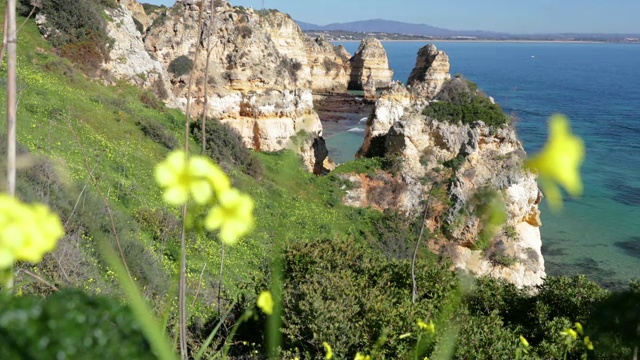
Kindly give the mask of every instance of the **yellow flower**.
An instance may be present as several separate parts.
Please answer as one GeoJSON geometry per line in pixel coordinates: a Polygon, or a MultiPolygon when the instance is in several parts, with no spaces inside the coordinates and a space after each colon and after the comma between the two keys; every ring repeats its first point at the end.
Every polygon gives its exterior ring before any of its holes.
{"type": "Polygon", "coordinates": [[[526,348],[528,348],[530,345],[526,339],[526,337],[525,339],[522,335],[518,338],[520,338],[520,341],[522,345],[526,348]]]}
{"type": "Polygon", "coordinates": [[[265,291],[261,292],[257,300],[257,305],[265,314],[270,315],[273,313],[274,302],[271,293],[268,291],[265,291]]]}
{"type": "Polygon", "coordinates": [[[576,330],[579,335],[584,335],[583,328],[581,324],[582,323],[577,322],[573,325],[575,325],[576,330]]]}
{"type": "Polygon", "coordinates": [[[402,334],[397,338],[402,339],[412,336],[411,335],[413,334],[411,333],[406,333],[402,334]]]}
{"type": "Polygon", "coordinates": [[[212,198],[215,189],[217,195],[230,187],[229,179],[219,167],[206,157],[198,156],[187,157],[184,151],[177,150],[173,152],[162,162],[156,166],[155,171],[156,182],[165,190],[163,196],[164,201],[172,205],[182,205],[186,203],[191,195],[197,204],[205,204],[212,198]]]}
{"type": "Polygon", "coordinates": [[[355,357],[354,360],[371,360],[371,357],[368,355],[365,356],[358,352],[355,357]]]}
{"type": "Polygon", "coordinates": [[[322,343],[325,348],[326,352],[325,359],[328,359],[326,360],[332,359],[333,355],[331,346],[326,342],[324,342],[322,343]]]}
{"type": "Polygon", "coordinates": [[[570,337],[575,340],[577,337],[577,332],[572,329],[566,329],[559,334],[570,337]]]}
{"type": "Polygon", "coordinates": [[[584,340],[584,344],[585,344],[588,350],[594,350],[594,348],[593,344],[590,339],[589,336],[585,336],[583,340],[584,340]]]}
{"type": "Polygon", "coordinates": [[[220,229],[220,239],[227,244],[234,244],[242,236],[248,233],[254,226],[253,210],[254,206],[253,200],[247,195],[240,192],[236,189],[231,189],[219,195],[218,200],[218,204],[211,209],[205,221],[205,227],[209,230],[215,230],[220,229]]]}
{"type": "Polygon", "coordinates": [[[427,331],[431,333],[435,333],[435,326],[432,321],[429,321],[429,324],[424,323],[423,321],[419,319],[416,324],[420,327],[419,328],[427,331]]]}
{"type": "Polygon", "coordinates": [[[55,247],[57,242],[64,234],[64,230],[59,218],[45,206],[40,204],[27,205],[12,197],[2,194],[0,198],[0,269],[5,269],[11,267],[15,261],[25,261],[33,263],[40,262],[45,253],[52,251],[55,247]]]}
{"type": "Polygon", "coordinates": [[[582,139],[572,134],[568,119],[561,115],[553,115],[549,123],[549,138],[543,150],[526,161],[526,166],[538,172],[542,189],[549,202],[550,209],[557,210],[562,207],[562,196],[558,184],[562,186],[571,196],[578,196],[582,194],[583,187],[579,171],[585,155],[585,149],[582,139]]]}

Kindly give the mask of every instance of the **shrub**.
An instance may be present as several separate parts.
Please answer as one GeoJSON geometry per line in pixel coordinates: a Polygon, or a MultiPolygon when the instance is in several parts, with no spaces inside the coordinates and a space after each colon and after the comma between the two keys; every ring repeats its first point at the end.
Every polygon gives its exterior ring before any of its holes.
{"type": "Polygon", "coordinates": [[[143,119],[138,122],[139,127],[143,133],[154,141],[163,145],[168,149],[173,150],[178,146],[178,142],[174,134],[166,129],[163,125],[156,121],[147,119],[143,119]]]}
{"type": "Polygon", "coordinates": [[[361,158],[350,161],[340,165],[332,172],[336,174],[351,173],[357,173],[373,175],[376,170],[382,169],[383,163],[383,159],[378,157],[371,158],[361,158]]]}
{"type": "Polygon", "coordinates": [[[166,110],[164,103],[158,100],[156,96],[152,93],[148,92],[143,92],[140,96],[140,100],[146,107],[163,112],[167,111],[166,110]]]}
{"type": "Polygon", "coordinates": [[[418,300],[414,307],[411,302],[411,274],[409,261],[388,261],[379,253],[370,249],[366,244],[352,240],[327,239],[309,243],[291,244],[285,255],[283,309],[283,332],[285,339],[284,349],[288,350],[296,349],[302,354],[309,353],[313,359],[324,352],[322,341],[328,342],[340,358],[353,358],[357,351],[367,353],[384,333],[395,340],[385,342],[378,351],[379,358],[395,358],[413,348],[413,342],[399,340],[397,336],[415,330],[417,319],[434,319],[445,303],[452,289],[456,287],[457,281],[453,273],[423,261],[419,261],[417,270],[419,289],[418,300]]]}
{"type": "Polygon", "coordinates": [[[113,0],[102,0],[97,2],[90,0],[42,0],[41,12],[45,14],[47,19],[47,26],[50,30],[50,34],[47,39],[54,47],[63,48],[71,44],[76,46],[67,47],[62,53],[64,57],[71,56],[69,59],[83,65],[89,65],[91,70],[96,66],[93,62],[97,59],[104,60],[108,59],[109,48],[112,41],[107,35],[105,20],[103,16],[103,10],[105,6],[117,6],[113,0]],[[85,59],[88,63],[83,62],[85,59]]]}
{"type": "Polygon", "coordinates": [[[103,54],[100,48],[100,44],[95,40],[88,41],[83,41],[66,44],[60,50],[60,55],[65,58],[78,65],[81,70],[87,73],[94,73],[100,69],[104,58],[103,54]]]}
{"type": "MultiPolygon", "coordinates": [[[[229,126],[221,123],[217,120],[213,119],[209,119],[206,123],[206,149],[205,154],[227,169],[231,167],[236,167],[245,173],[255,178],[260,178],[264,171],[264,167],[258,158],[253,155],[244,145],[240,136],[236,131],[229,126]]],[[[202,122],[195,122],[191,128],[192,134],[198,142],[202,143],[202,122]]]]}
{"type": "Polygon", "coordinates": [[[467,80],[460,78],[454,78],[446,83],[440,92],[436,97],[437,102],[432,102],[424,109],[423,114],[430,117],[440,120],[456,123],[470,124],[476,121],[482,121],[488,126],[502,126],[510,123],[510,119],[502,110],[499,105],[492,103],[489,98],[477,90],[477,85],[467,80]]]}
{"type": "Polygon", "coordinates": [[[6,298],[0,299],[0,347],[3,351],[3,359],[86,358],[125,359],[151,359],[155,358],[138,325],[134,320],[130,310],[115,300],[90,295],[77,291],[61,291],[44,300],[38,297],[28,296],[6,298]]]}
{"type": "Polygon", "coordinates": [[[340,67],[340,65],[334,61],[327,57],[326,56],[323,60],[322,64],[323,64],[325,71],[326,74],[335,69],[339,69],[340,67]]]}
{"type": "Polygon", "coordinates": [[[168,67],[168,71],[174,74],[179,77],[184,75],[188,73],[193,69],[194,63],[192,59],[185,55],[182,55],[171,61],[168,67]]]}
{"type": "Polygon", "coordinates": [[[236,28],[237,33],[244,39],[250,38],[251,37],[253,32],[251,28],[247,25],[245,24],[241,24],[243,25],[238,25],[236,28]]]}
{"type": "Polygon", "coordinates": [[[162,10],[166,9],[166,6],[162,5],[158,5],[146,3],[142,3],[143,8],[145,12],[147,15],[151,15],[153,13],[158,10],[162,10]]]}
{"type": "Polygon", "coordinates": [[[298,73],[302,68],[302,63],[301,63],[295,59],[285,58],[281,60],[280,66],[282,70],[284,70],[285,73],[289,75],[294,82],[297,82],[298,78],[298,73]]]}

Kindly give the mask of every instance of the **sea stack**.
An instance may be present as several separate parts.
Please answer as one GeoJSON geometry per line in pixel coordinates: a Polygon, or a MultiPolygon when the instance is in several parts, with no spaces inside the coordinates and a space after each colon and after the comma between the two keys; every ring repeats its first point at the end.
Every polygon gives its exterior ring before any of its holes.
{"type": "Polygon", "coordinates": [[[362,90],[370,75],[371,76],[377,89],[387,89],[393,77],[393,72],[389,67],[387,54],[380,41],[373,37],[367,37],[361,43],[354,56],[350,59],[351,69],[349,89],[356,90],[362,90]]]}
{"type": "Polygon", "coordinates": [[[407,84],[414,89],[416,96],[426,97],[428,99],[433,99],[440,91],[445,82],[451,78],[449,71],[450,67],[449,59],[447,55],[444,51],[438,51],[435,45],[430,44],[421,48],[418,52],[415,66],[408,79],[407,84]]]}

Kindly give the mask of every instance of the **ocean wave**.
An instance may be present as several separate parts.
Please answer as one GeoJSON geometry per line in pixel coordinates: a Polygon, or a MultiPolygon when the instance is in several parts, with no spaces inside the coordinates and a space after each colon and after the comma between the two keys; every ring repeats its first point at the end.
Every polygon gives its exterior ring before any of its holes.
{"type": "Polygon", "coordinates": [[[360,133],[365,131],[365,129],[359,128],[352,128],[346,131],[351,132],[356,132],[360,133]]]}
{"type": "Polygon", "coordinates": [[[359,123],[366,123],[366,122],[368,119],[368,117],[365,117],[361,119],[360,118],[359,123]]]}

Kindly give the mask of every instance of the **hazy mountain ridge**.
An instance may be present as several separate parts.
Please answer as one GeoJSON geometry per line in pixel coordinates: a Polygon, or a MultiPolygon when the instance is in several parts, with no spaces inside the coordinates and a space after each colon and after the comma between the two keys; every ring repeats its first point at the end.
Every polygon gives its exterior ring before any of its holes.
{"type": "Polygon", "coordinates": [[[637,42],[640,34],[577,33],[545,33],[517,34],[502,32],[497,32],[478,30],[453,30],[436,27],[426,24],[417,24],[381,19],[366,20],[343,23],[333,23],[323,26],[304,22],[296,21],[303,31],[338,31],[336,30],[355,32],[388,33],[403,34],[421,36],[428,36],[445,38],[458,37],[476,37],[482,39],[503,39],[540,40],[583,40],[606,41],[629,41],[635,39],[637,42]]]}

